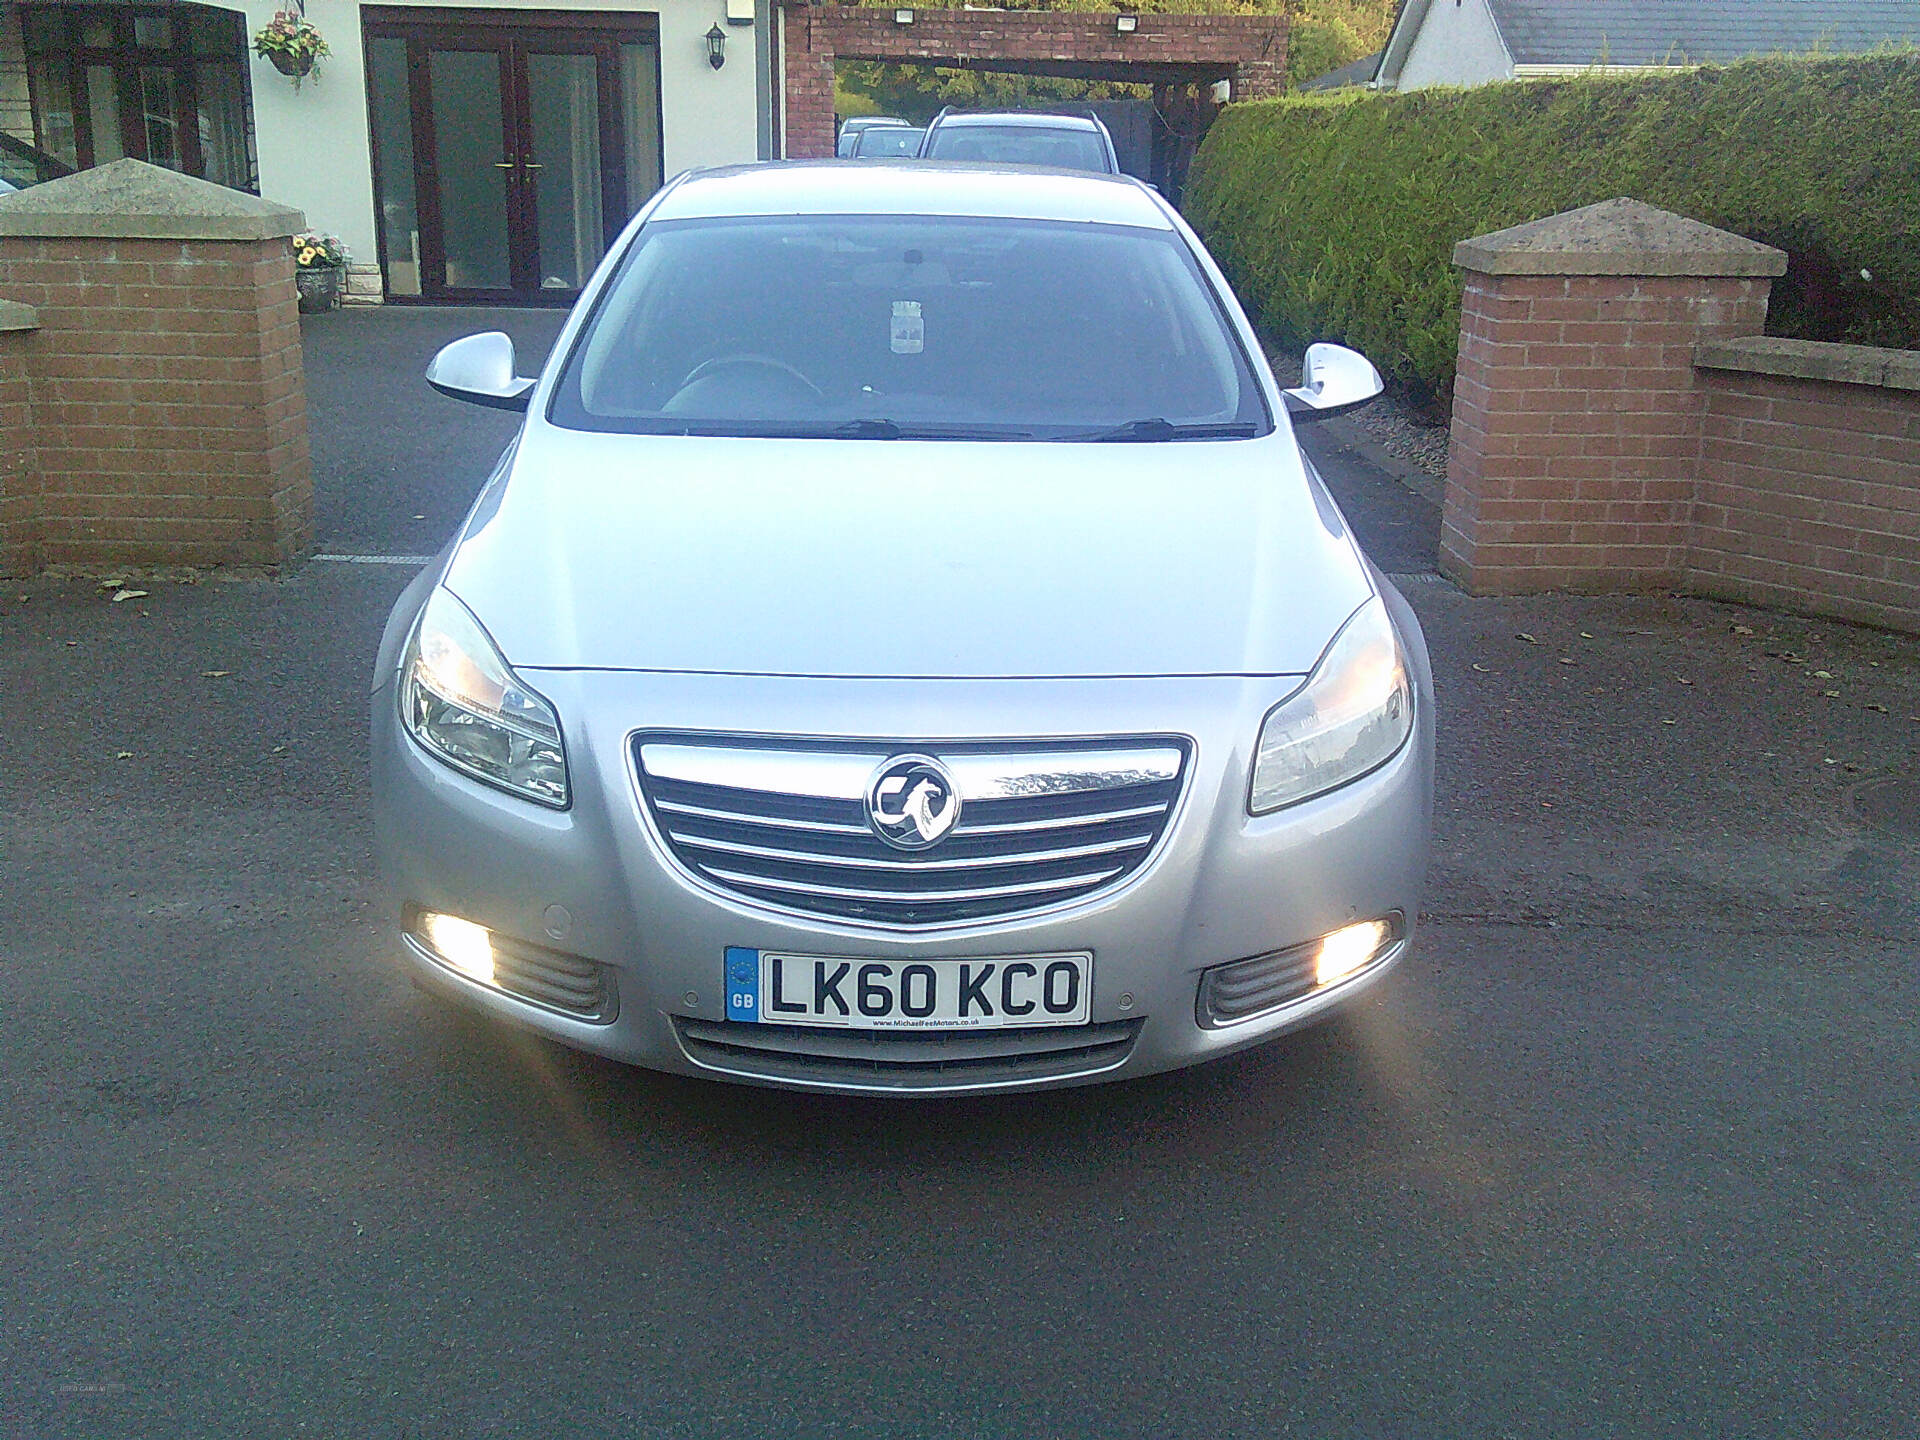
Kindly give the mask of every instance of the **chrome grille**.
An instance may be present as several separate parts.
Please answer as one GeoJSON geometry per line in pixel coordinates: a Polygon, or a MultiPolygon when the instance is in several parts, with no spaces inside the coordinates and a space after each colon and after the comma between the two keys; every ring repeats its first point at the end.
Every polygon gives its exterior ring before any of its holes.
{"type": "Polygon", "coordinates": [[[931,752],[950,770],[962,802],[953,830],[927,849],[905,852],[881,840],[867,822],[865,795],[875,773],[895,755],[923,753],[910,747],[796,746],[643,734],[633,740],[637,774],[654,820],[680,864],[712,885],[765,905],[891,926],[924,926],[1010,915],[1091,896],[1126,879],[1154,853],[1180,791],[1188,752],[1183,741],[1158,739],[1097,745],[943,746],[931,752]]]}

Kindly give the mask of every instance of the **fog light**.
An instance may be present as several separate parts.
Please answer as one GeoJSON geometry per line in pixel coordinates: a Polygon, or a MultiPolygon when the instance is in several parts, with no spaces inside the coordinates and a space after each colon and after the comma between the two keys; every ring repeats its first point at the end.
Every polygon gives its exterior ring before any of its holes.
{"type": "Polygon", "coordinates": [[[1316,958],[1315,979],[1318,986],[1324,987],[1347,977],[1366,965],[1379,950],[1389,935],[1388,921],[1374,920],[1347,926],[1324,937],[1320,944],[1316,958]]]}
{"type": "Polygon", "coordinates": [[[427,912],[421,915],[420,928],[430,948],[452,968],[471,979],[491,985],[495,982],[494,954],[489,930],[477,924],[448,914],[427,912]]]}

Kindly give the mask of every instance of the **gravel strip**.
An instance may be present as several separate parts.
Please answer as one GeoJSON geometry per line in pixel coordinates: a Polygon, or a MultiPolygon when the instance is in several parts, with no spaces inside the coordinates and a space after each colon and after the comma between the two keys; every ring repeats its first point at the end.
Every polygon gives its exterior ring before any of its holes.
{"type": "Polygon", "coordinates": [[[1414,419],[1398,399],[1390,393],[1344,418],[1375,441],[1383,450],[1431,476],[1444,478],[1447,470],[1450,432],[1448,427],[1414,419]]]}

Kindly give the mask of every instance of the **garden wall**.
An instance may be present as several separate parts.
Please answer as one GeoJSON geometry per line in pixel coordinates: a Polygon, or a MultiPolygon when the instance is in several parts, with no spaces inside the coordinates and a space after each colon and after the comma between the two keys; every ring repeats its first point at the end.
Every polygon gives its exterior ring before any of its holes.
{"type": "Polygon", "coordinates": [[[289,236],[302,227],[300,212],[125,158],[0,198],[0,342],[0,573],[25,573],[49,564],[275,566],[293,558],[311,542],[312,506],[300,333],[289,236]]]}
{"type": "Polygon", "coordinates": [[[1780,251],[1624,198],[1460,242],[1453,257],[1466,276],[1440,557],[1442,569],[1474,593],[1685,591],[1920,633],[1920,353],[1761,336],[1770,285],[1786,263],[1780,251]]]}

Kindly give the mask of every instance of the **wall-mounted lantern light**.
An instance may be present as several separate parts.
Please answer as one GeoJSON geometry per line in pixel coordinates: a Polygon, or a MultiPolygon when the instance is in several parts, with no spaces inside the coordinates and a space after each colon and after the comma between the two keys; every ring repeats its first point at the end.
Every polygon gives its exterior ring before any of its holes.
{"type": "Polygon", "coordinates": [[[720,69],[725,63],[726,34],[716,22],[705,35],[708,58],[711,66],[716,70],[720,69]]]}
{"type": "Polygon", "coordinates": [[[895,9],[893,16],[896,25],[910,25],[914,23],[915,17],[915,12],[908,8],[895,9]]]}
{"type": "Polygon", "coordinates": [[[1116,18],[1116,31],[1121,34],[1131,34],[1137,30],[1138,21],[1137,16],[1129,14],[1118,14],[1116,18]]]}

